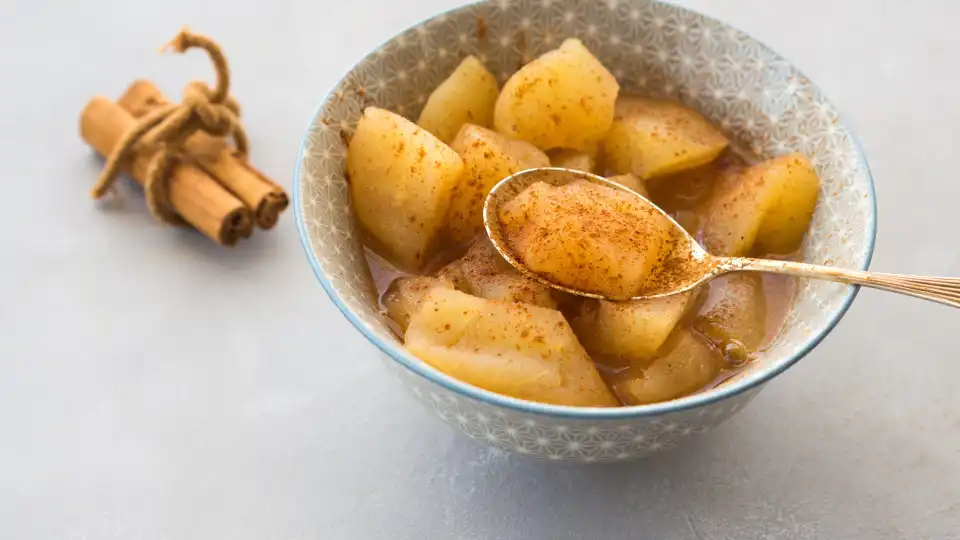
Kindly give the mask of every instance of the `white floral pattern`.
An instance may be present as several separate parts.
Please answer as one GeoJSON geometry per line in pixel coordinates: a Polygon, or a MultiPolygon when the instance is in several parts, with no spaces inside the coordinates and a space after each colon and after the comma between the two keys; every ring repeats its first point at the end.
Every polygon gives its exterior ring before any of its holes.
{"type": "Polygon", "coordinates": [[[578,37],[617,76],[623,92],[679,99],[708,116],[736,142],[764,158],[797,149],[810,156],[824,184],[804,253],[804,261],[853,268],[865,267],[872,249],[875,215],[871,176],[852,133],[838,118],[837,111],[806,77],[770,49],[734,28],[678,6],[645,0],[492,0],[453,10],[405,31],[362,60],[328,96],[309,129],[302,148],[296,189],[298,222],[308,254],[326,290],[363,333],[393,357],[386,362],[420,401],[470,436],[515,452],[557,460],[604,461],[632,458],[673,446],[684,438],[717,425],[751,400],[763,385],[753,385],[799,356],[831,328],[850,301],[853,288],[822,282],[802,281],[783,330],[761,359],[722,387],[751,389],[709,402],[703,396],[679,400],[671,410],[652,416],[638,409],[635,415],[610,416],[494,403],[503,399],[452,381],[403,351],[397,339],[378,314],[376,293],[353,220],[344,172],[347,140],[366,105],[377,105],[415,119],[428,95],[468,53],[477,56],[503,81],[522,64],[556,46],[567,37],[578,37]]]}
{"type": "Polygon", "coordinates": [[[465,397],[440,387],[396,362],[387,359],[387,365],[395,370],[399,378],[422,404],[433,410],[445,421],[455,426],[468,436],[506,450],[511,450],[522,454],[554,460],[572,460],[588,462],[625,460],[642,456],[655,451],[673,448],[688,437],[710,430],[737,412],[759,392],[760,386],[713,405],[645,418],[628,418],[620,420],[605,420],[566,418],[506,409],[483,401],[465,397]]]}

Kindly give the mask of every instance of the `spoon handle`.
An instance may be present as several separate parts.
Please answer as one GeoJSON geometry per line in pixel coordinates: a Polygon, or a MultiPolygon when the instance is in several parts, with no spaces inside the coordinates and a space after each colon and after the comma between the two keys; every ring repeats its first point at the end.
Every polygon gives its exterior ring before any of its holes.
{"type": "Polygon", "coordinates": [[[724,272],[745,271],[763,272],[826,280],[849,284],[860,285],[912,296],[958,308],[960,308],[960,278],[933,277],[900,275],[859,271],[787,261],[745,258],[730,258],[723,261],[721,267],[724,272]]]}

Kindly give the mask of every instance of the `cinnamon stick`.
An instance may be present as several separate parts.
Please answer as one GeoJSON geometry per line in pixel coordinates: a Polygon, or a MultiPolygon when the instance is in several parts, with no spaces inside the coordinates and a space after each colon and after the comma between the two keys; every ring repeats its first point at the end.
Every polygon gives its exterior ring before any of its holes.
{"type": "MultiPolygon", "coordinates": [[[[188,163],[175,166],[169,180],[170,202],[178,214],[189,224],[205,235],[222,245],[234,245],[239,239],[251,236],[253,225],[250,212],[244,204],[201,169],[188,163]]],[[[117,104],[105,97],[96,97],[88,103],[81,114],[80,123],[80,136],[101,155],[107,156],[128,130],[136,126],[137,120],[117,104]]],[[[139,183],[143,184],[153,149],[139,148],[127,172],[139,183]]]]}
{"type": "MultiPolygon", "coordinates": [[[[216,179],[253,211],[254,220],[259,228],[270,229],[277,223],[279,216],[289,205],[289,200],[284,190],[252,166],[221,138],[215,137],[201,131],[196,133],[187,140],[184,147],[197,164],[216,179]]],[[[118,100],[118,104],[136,118],[140,118],[153,110],[170,102],[152,82],[144,80],[134,82],[118,100]]]]}

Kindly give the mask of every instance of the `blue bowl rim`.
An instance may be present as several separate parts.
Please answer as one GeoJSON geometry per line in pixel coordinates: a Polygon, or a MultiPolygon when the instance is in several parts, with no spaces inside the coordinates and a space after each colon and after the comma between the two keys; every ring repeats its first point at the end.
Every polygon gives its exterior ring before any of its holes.
{"type": "MultiPolygon", "coordinates": [[[[298,234],[309,263],[322,288],[347,320],[381,351],[410,371],[456,394],[497,407],[502,407],[524,413],[576,420],[598,421],[607,420],[628,420],[682,412],[720,402],[752,389],[760,387],[792,366],[818,346],[837,325],[848,311],[860,290],[860,286],[849,286],[842,304],[822,331],[810,338],[802,348],[791,357],[762,371],[756,376],[737,380],[708,391],[664,402],[645,405],[608,408],[564,406],[528,401],[503,395],[471,385],[443,373],[413,355],[397,343],[385,342],[370,329],[346,305],[343,299],[327,278],[313,252],[305,224],[300,197],[303,156],[312,130],[327,103],[335,93],[331,89],[314,113],[298,150],[293,181],[293,207],[298,234]]],[[[876,243],[878,213],[876,192],[873,177],[860,141],[843,117],[838,112],[838,121],[846,127],[856,148],[860,163],[866,172],[871,204],[869,231],[862,270],[868,270],[873,256],[876,243]]],[[[440,13],[416,23],[383,42],[360,61],[368,58],[399,35],[444,15],[491,1],[479,0],[440,13]]],[[[722,20],[705,15],[695,10],[674,4],[675,8],[688,11],[741,32],[760,46],[797,67],[794,63],[751,35],[722,20]]],[[[803,76],[822,95],[827,95],[797,68],[797,73],[803,76]]],[[[334,86],[334,90],[343,82],[342,78],[334,86]]],[[[654,3],[663,3],[658,0],[649,0],[654,3]]]]}

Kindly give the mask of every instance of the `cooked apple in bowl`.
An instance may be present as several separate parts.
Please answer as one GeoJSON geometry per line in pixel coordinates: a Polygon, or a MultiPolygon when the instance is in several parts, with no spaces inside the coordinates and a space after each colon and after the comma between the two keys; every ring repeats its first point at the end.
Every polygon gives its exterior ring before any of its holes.
{"type": "MultiPolygon", "coordinates": [[[[570,38],[555,49],[527,63],[500,87],[478,58],[469,55],[429,97],[417,123],[385,109],[366,107],[348,146],[347,169],[352,204],[368,248],[380,256],[371,265],[392,265],[401,275],[380,290],[382,308],[409,351],[438,370],[472,385],[516,398],[550,404],[599,407],[648,404],[678,398],[721,383],[752,360],[784,325],[792,284],[783,277],[732,274],[685,293],[649,300],[616,302],[568,296],[521,275],[504,261],[485,236],[482,217],[484,200],[497,181],[522,170],[553,165],[600,174],[651,200],[699,239],[714,254],[790,258],[800,247],[817,203],[820,181],[806,156],[795,152],[760,162],[737,146],[697,111],[674,101],[622,95],[617,80],[580,41],[570,38]]],[[[663,253],[661,214],[642,211],[626,197],[599,193],[600,187],[575,183],[560,187],[534,184],[502,208],[500,219],[523,263],[532,270],[573,285],[604,284],[629,296],[639,289],[663,253]]]]}

